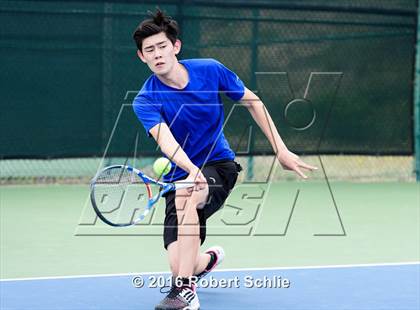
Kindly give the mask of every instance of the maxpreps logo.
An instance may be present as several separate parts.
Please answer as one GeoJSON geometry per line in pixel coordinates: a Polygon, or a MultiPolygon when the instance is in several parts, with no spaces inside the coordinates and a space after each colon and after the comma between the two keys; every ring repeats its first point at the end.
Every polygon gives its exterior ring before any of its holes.
{"type": "MultiPolygon", "coordinates": [[[[208,235],[229,236],[286,236],[292,225],[308,228],[315,220],[311,216],[305,218],[305,209],[314,212],[311,202],[311,189],[306,187],[304,182],[286,182],[280,183],[272,182],[272,178],[280,167],[275,156],[265,158],[264,170],[258,171],[258,176],[248,180],[244,176],[242,181],[236,185],[222,208],[208,220],[208,235]]],[[[271,83],[275,80],[277,85],[287,84],[292,95],[286,105],[282,105],[283,115],[290,130],[298,132],[310,132],[315,125],[323,128],[317,141],[313,141],[313,152],[317,154],[323,138],[323,134],[328,125],[330,114],[317,113],[317,106],[312,102],[317,93],[321,93],[317,87],[322,84],[322,94],[330,93],[328,102],[321,103],[329,106],[323,111],[330,111],[333,107],[342,76],[342,72],[314,72],[310,74],[303,96],[299,97],[295,96],[291,87],[288,74],[284,72],[256,72],[257,80],[263,84],[269,79],[271,83]],[[299,124],[294,123],[293,115],[296,109],[304,105],[311,108],[311,114],[307,117],[307,121],[299,124]]],[[[158,204],[144,221],[134,226],[121,229],[110,227],[100,221],[90,205],[88,196],[74,235],[81,236],[122,235],[143,235],[158,236],[162,235],[165,213],[165,199],[161,199],[158,204]]],[[[318,157],[324,179],[319,185],[324,197],[320,208],[318,221],[323,224],[311,228],[313,236],[346,236],[345,229],[333,191],[328,180],[327,174],[320,155],[318,157]]],[[[246,116],[251,117],[246,109],[247,103],[234,104],[226,115],[223,129],[228,139],[230,124],[237,123],[237,119],[246,116]]],[[[254,128],[258,129],[254,124],[244,129],[249,134],[234,133],[246,137],[245,142],[240,139],[236,145],[231,143],[231,146],[238,155],[248,155],[251,147],[254,128]]],[[[114,212],[118,213],[120,222],[128,222],[137,212],[136,206],[125,206],[119,206],[125,210],[109,210],[110,215],[114,212]]],[[[123,103],[115,123],[113,133],[121,122],[121,116],[124,110],[132,114],[131,103],[123,103]]],[[[135,155],[141,147],[137,136],[133,146],[135,155]]],[[[259,92],[255,91],[264,103],[265,91],[261,86],[259,92]]],[[[130,102],[132,95],[138,92],[128,92],[125,99],[130,102]]],[[[284,100],[282,93],[277,96],[279,101],[284,100]]],[[[108,145],[112,142],[114,137],[111,133],[108,145]]],[[[186,141],[179,141],[182,146],[186,141]]]]}

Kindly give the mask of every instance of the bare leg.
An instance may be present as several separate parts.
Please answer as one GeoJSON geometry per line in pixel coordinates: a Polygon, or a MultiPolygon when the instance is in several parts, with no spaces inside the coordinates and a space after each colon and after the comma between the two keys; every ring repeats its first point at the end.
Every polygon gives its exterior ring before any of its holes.
{"type": "Polygon", "coordinates": [[[205,270],[210,261],[210,254],[200,253],[198,257],[194,272],[195,275],[199,274],[205,270]]]}
{"type": "Polygon", "coordinates": [[[197,211],[197,207],[201,207],[206,201],[208,194],[208,186],[204,189],[199,191],[193,191],[190,195],[186,190],[177,192],[175,203],[177,211],[178,223],[178,248],[179,258],[178,265],[179,267],[178,272],[178,276],[187,278],[193,275],[197,264],[200,242],[200,226],[197,211]]]}
{"type": "MultiPolygon", "coordinates": [[[[179,275],[179,264],[180,258],[178,250],[178,241],[175,241],[168,246],[168,258],[171,270],[173,276],[176,277],[179,275]]],[[[195,275],[201,273],[207,266],[210,260],[210,256],[209,254],[201,253],[200,254],[198,250],[198,253],[194,270],[193,274],[195,275]]]]}

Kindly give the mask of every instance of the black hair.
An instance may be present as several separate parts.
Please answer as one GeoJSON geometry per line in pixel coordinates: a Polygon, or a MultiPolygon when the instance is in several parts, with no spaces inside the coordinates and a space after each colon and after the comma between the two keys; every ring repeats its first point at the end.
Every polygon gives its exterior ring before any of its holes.
{"type": "Polygon", "coordinates": [[[174,44],[178,38],[179,32],[179,28],[177,22],[169,16],[166,16],[158,7],[154,14],[149,11],[150,18],[147,19],[141,22],[134,32],[133,37],[137,47],[141,52],[142,48],[142,43],[144,39],[148,37],[159,33],[164,32],[169,40],[174,44]]]}

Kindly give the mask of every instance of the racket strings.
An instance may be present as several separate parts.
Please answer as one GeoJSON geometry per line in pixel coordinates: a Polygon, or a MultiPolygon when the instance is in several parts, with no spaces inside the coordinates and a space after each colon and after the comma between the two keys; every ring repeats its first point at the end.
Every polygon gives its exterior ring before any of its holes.
{"type": "Polygon", "coordinates": [[[128,170],[124,167],[112,167],[102,171],[96,178],[93,184],[94,190],[94,202],[101,213],[109,219],[116,223],[125,223],[133,221],[135,214],[142,213],[147,204],[147,200],[150,198],[151,194],[150,186],[145,184],[142,179],[133,172],[128,170]]]}
{"type": "Polygon", "coordinates": [[[97,176],[95,183],[98,184],[105,184],[114,185],[127,186],[133,184],[144,184],[141,178],[140,178],[134,173],[122,167],[114,167],[109,169],[102,171],[100,175],[97,176]]]}

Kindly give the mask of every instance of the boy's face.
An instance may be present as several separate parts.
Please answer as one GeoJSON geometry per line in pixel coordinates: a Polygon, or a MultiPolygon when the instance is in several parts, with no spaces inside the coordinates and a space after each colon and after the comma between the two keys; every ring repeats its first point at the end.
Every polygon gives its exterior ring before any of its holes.
{"type": "Polygon", "coordinates": [[[153,72],[158,75],[164,75],[170,72],[177,60],[176,56],[179,52],[181,47],[181,43],[178,39],[173,45],[171,42],[166,36],[165,32],[162,32],[149,37],[143,40],[142,45],[142,51],[137,51],[138,55],[143,62],[146,63],[153,72]]]}

